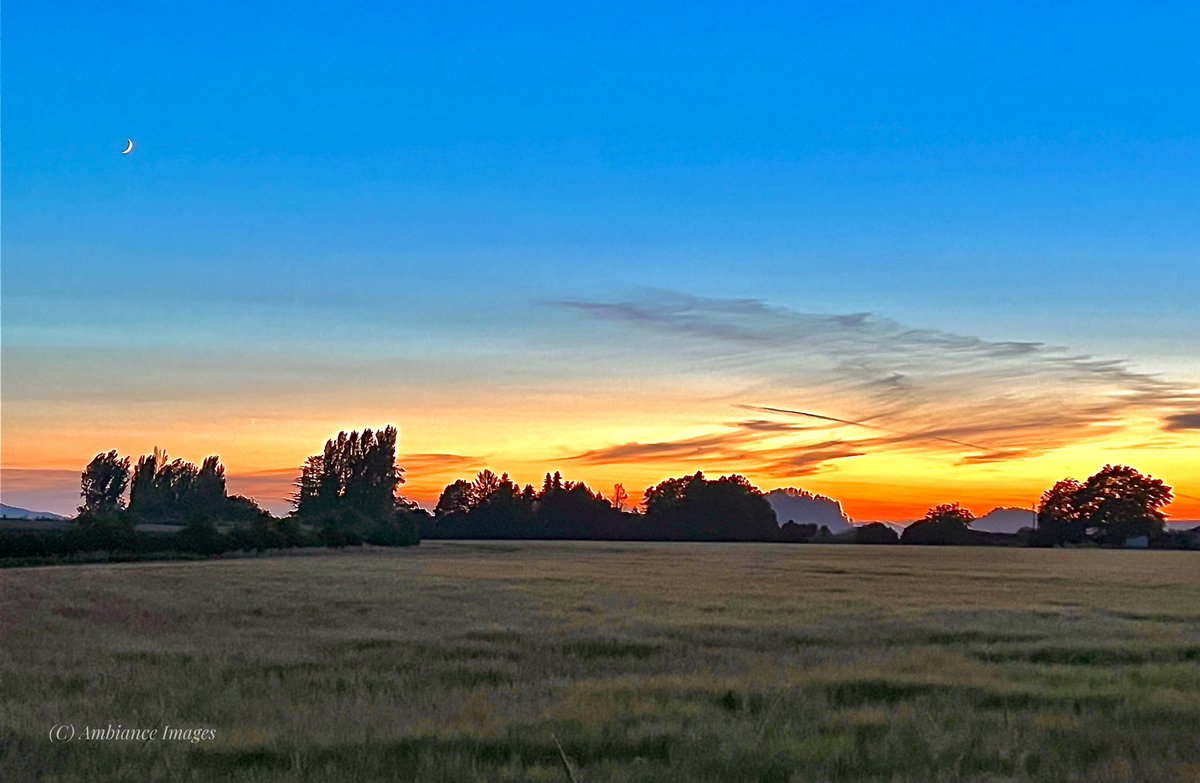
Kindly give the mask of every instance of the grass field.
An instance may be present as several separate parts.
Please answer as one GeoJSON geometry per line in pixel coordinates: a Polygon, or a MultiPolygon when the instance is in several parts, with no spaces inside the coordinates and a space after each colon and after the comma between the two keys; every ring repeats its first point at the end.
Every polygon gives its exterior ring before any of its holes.
{"type": "Polygon", "coordinates": [[[417,548],[198,562],[17,569],[0,573],[0,780],[441,781],[569,781],[556,740],[581,781],[1169,781],[1200,782],[1200,557],[1193,553],[959,548],[669,544],[428,542],[417,548]],[[215,741],[49,742],[52,725],[215,728],[215,741]]]}

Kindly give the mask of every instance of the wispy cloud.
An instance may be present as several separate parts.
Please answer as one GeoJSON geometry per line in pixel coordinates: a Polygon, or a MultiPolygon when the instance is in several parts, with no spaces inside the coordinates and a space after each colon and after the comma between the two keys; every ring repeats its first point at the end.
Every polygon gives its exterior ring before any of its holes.
{"type": "Polygon", "coordinates": [[[593,464],[619,464],[629,462],[645,462],[673,460],[704,455],[711,457],[716,455],[729,460],[743,455],[738,447],[752,440],[745,433],[735,431],[662,442],[633,442],[585,451],[566,458],[571,461],[593,464]]]}
{"type": "Polygon", "coordinates": [[[1200,429],[1200,392],[1183,383],[1134,369],[1128,361],[1092,356],[1042,342],[990,340],[934,328],[916,328],[870,313],[826,314],[799,312],[754,299],[710,299],[673,292],[657,292],[631,301],[564,300],[556,305],[593,319],[677,339],[697,361],[695,372],[736,376],[745,398],[735,406],[762,415],[753,421],[729,422],[719,431],[668,442],[628,443],[575,455],[580,461],[667,460],[697,454],[750,460],[772,475],[792,475],[828,467],[839,460],[878,450],[934,450],[963,465],[1029,458],[1066,445],[1112,435],[1136,419],[1156,421],[1168,432],[1200,429]],[[806,423],[793,429],[788,419],[803,419],[806,423]]]}
{"type": "Polygon", "coordinates": [[[1163,428],[1169,431],[1194,430],[1200,430],[1200,413],[1189,412],[1169,415],[1164,419],[1163,428]]]}
{"type": "Polygon", "coordinates": [[[566,461],[592,465],[636,463],[643,464],[682,465],[721,472],[744,472],[757,476],[781,478],[809,475],[835,461],[865,454],[859,444],[840,439],[831,439],[807,443],[788,442],[772,443],[770,438],[782,433],[793,435],[804,430],[787,426],[763,428],[758,421],[730,423],[718,431],[698,436],[658,442],[631,442],[594,449],[566,457],[566,461]]]}
{"type": "Polygon", "coordinates": [[[954,445],[985,451],[991,451],[988,447],[977,445],[954,439],[926,433],[909,433],[901,432],[874,424],[823,415],[811,412],[763,406],[740,405],[739,407],[771,413],[799,416],[886,432],[907,440],[929,440],[940,441],[954,445]]]}

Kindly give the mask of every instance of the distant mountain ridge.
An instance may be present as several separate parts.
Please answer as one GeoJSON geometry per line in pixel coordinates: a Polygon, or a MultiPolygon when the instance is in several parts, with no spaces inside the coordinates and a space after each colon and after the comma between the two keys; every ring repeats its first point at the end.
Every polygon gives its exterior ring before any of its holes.
{"type": "Polygon", "coordinates": [[[1167,523],[1168,529],[1176,531],[1189,531],[1193,529],[1200,530],[1200,519],[1169,519],[1167,523]]]}
{"type": "MultiPolygon", "coordinates": [[[[1032,528],[1035,524],[1035,514],[1031,509],[1012,507],[998,507],[979,518],[971,525],[972,529],[984,532],[999,533],[1015,533],[1026,527],[1032,528]]],[[[1200,520],[1168,520],[1168,529],[1176,531],[1186,531],[1200,525],[1200,520]]]]}
{"type": "Polygon", "coordinates": [[[777,521],[780,526],[788,523],[824,525],[834,534],[842,533],[851,530],[854,526],[852,521],[845,513],[839,501],[829,497],[797,488],[779,488],[765,493],[765,497],[776,513],[777,521]]]}
{"type": "Polygon", "coordinates": [[[1035,514],[1031,509],[1014,507],[998,507],[980,517],[970,525],[972,529],[983,532],[1012,534],[1017,532],[1022,528],[1033,528],[1035,523],[1035,514]]]}
{"type": "Polygon", "coordinates": [[[15,519],[47,519],[60,521],[70,519],[68,517],[50,512],[40,511],[35,511],[19,507],[11,506],[0,503],[0,518],[15,519]]]}

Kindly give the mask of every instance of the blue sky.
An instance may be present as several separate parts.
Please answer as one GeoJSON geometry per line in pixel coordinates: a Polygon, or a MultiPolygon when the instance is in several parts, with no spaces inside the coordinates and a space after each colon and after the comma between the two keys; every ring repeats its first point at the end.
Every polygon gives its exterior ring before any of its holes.
{"type": "Polygon", "coordinates": [[[3,318],[8,462],[27,464],[24,423],[69,402],[78,416],[81,387],[171,404],[210,392],[280,394],[283,382],[322,382],[345,368],[329,359],[408,363],[413,373],[392,378],[400,401],[416,371],[435,383],[467,383],[461,364],[478,366],[481,394],[497,382],[496,355],[509,356],[534,377],[588,376],[560,361],[576,345],[603,368],[657,360],[635,340],[613,336],[553,300],[639,298],[659,289],[703,297],[753,298],[803,313],[874,313],[907,324],[1000,340],[1045,341],[1200,383],[1194,346],[1200,328],[1200,48],[1195,4],[1010,3],[990,9],[899,3],[793,4],[483,4],[199,3],[46,4],[15,0],[4,5],[3,318]],[[168,357],[210,357],[208,368],[184,384],[168,357]],[[118,155],[128,136],[138,145],[130,156],[118,155]]]}
{"type": "Polygon", "coordinates": [[[796,305],[812,297],[834,308],[882,306],[925,314],[934,301],[968,312],[1044,311],[1055,301],[1074,318],[1088,316],[1088,296],[1108,296],[1120,311],[1181,308],[1196,292],[1200,191],[1200,49],[1193,44],[1200,13],[1186,6],[1013,4],[988,12],[897,4],[850,3],[842,8],[693,6],[530,6],[518,12],[485,4],[438,4],[438,9],[346,9],[343,4],[248,3],[80,5],[72,10],[16,1],[6,6],[5,205],[8,283],[20,294],[43,285],[35,263],[81,283],[139,280],[147,268],[169,281],[193,264],[231,273],[249,264],[266,277],[321,276],[328,265],[351,268],[350,282],[413,285],[504,269],[530,288],[568,288],[550,279],[570,275],[581,285],[632,283],[757,294],[767,285],[796,305]],[[128,135],[140,145],[130,160],[109,154],[128,135]],[[1070,284],[1083,287],[1073,303],[1059,291],[1070,284]],[[1147,282],[1125,273],[1131,263],[1143,268],[1147,282]]]}

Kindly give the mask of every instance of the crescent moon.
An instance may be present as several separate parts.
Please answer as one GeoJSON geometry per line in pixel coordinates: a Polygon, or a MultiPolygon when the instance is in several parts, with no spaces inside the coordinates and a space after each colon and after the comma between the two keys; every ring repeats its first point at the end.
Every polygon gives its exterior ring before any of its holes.
{"type": "Polygon", "coordinates": [[[134,147],[134,143],[131,139],[127,139],[127,147],[123,150],[121,154],[129,154],[134,147]]]}

